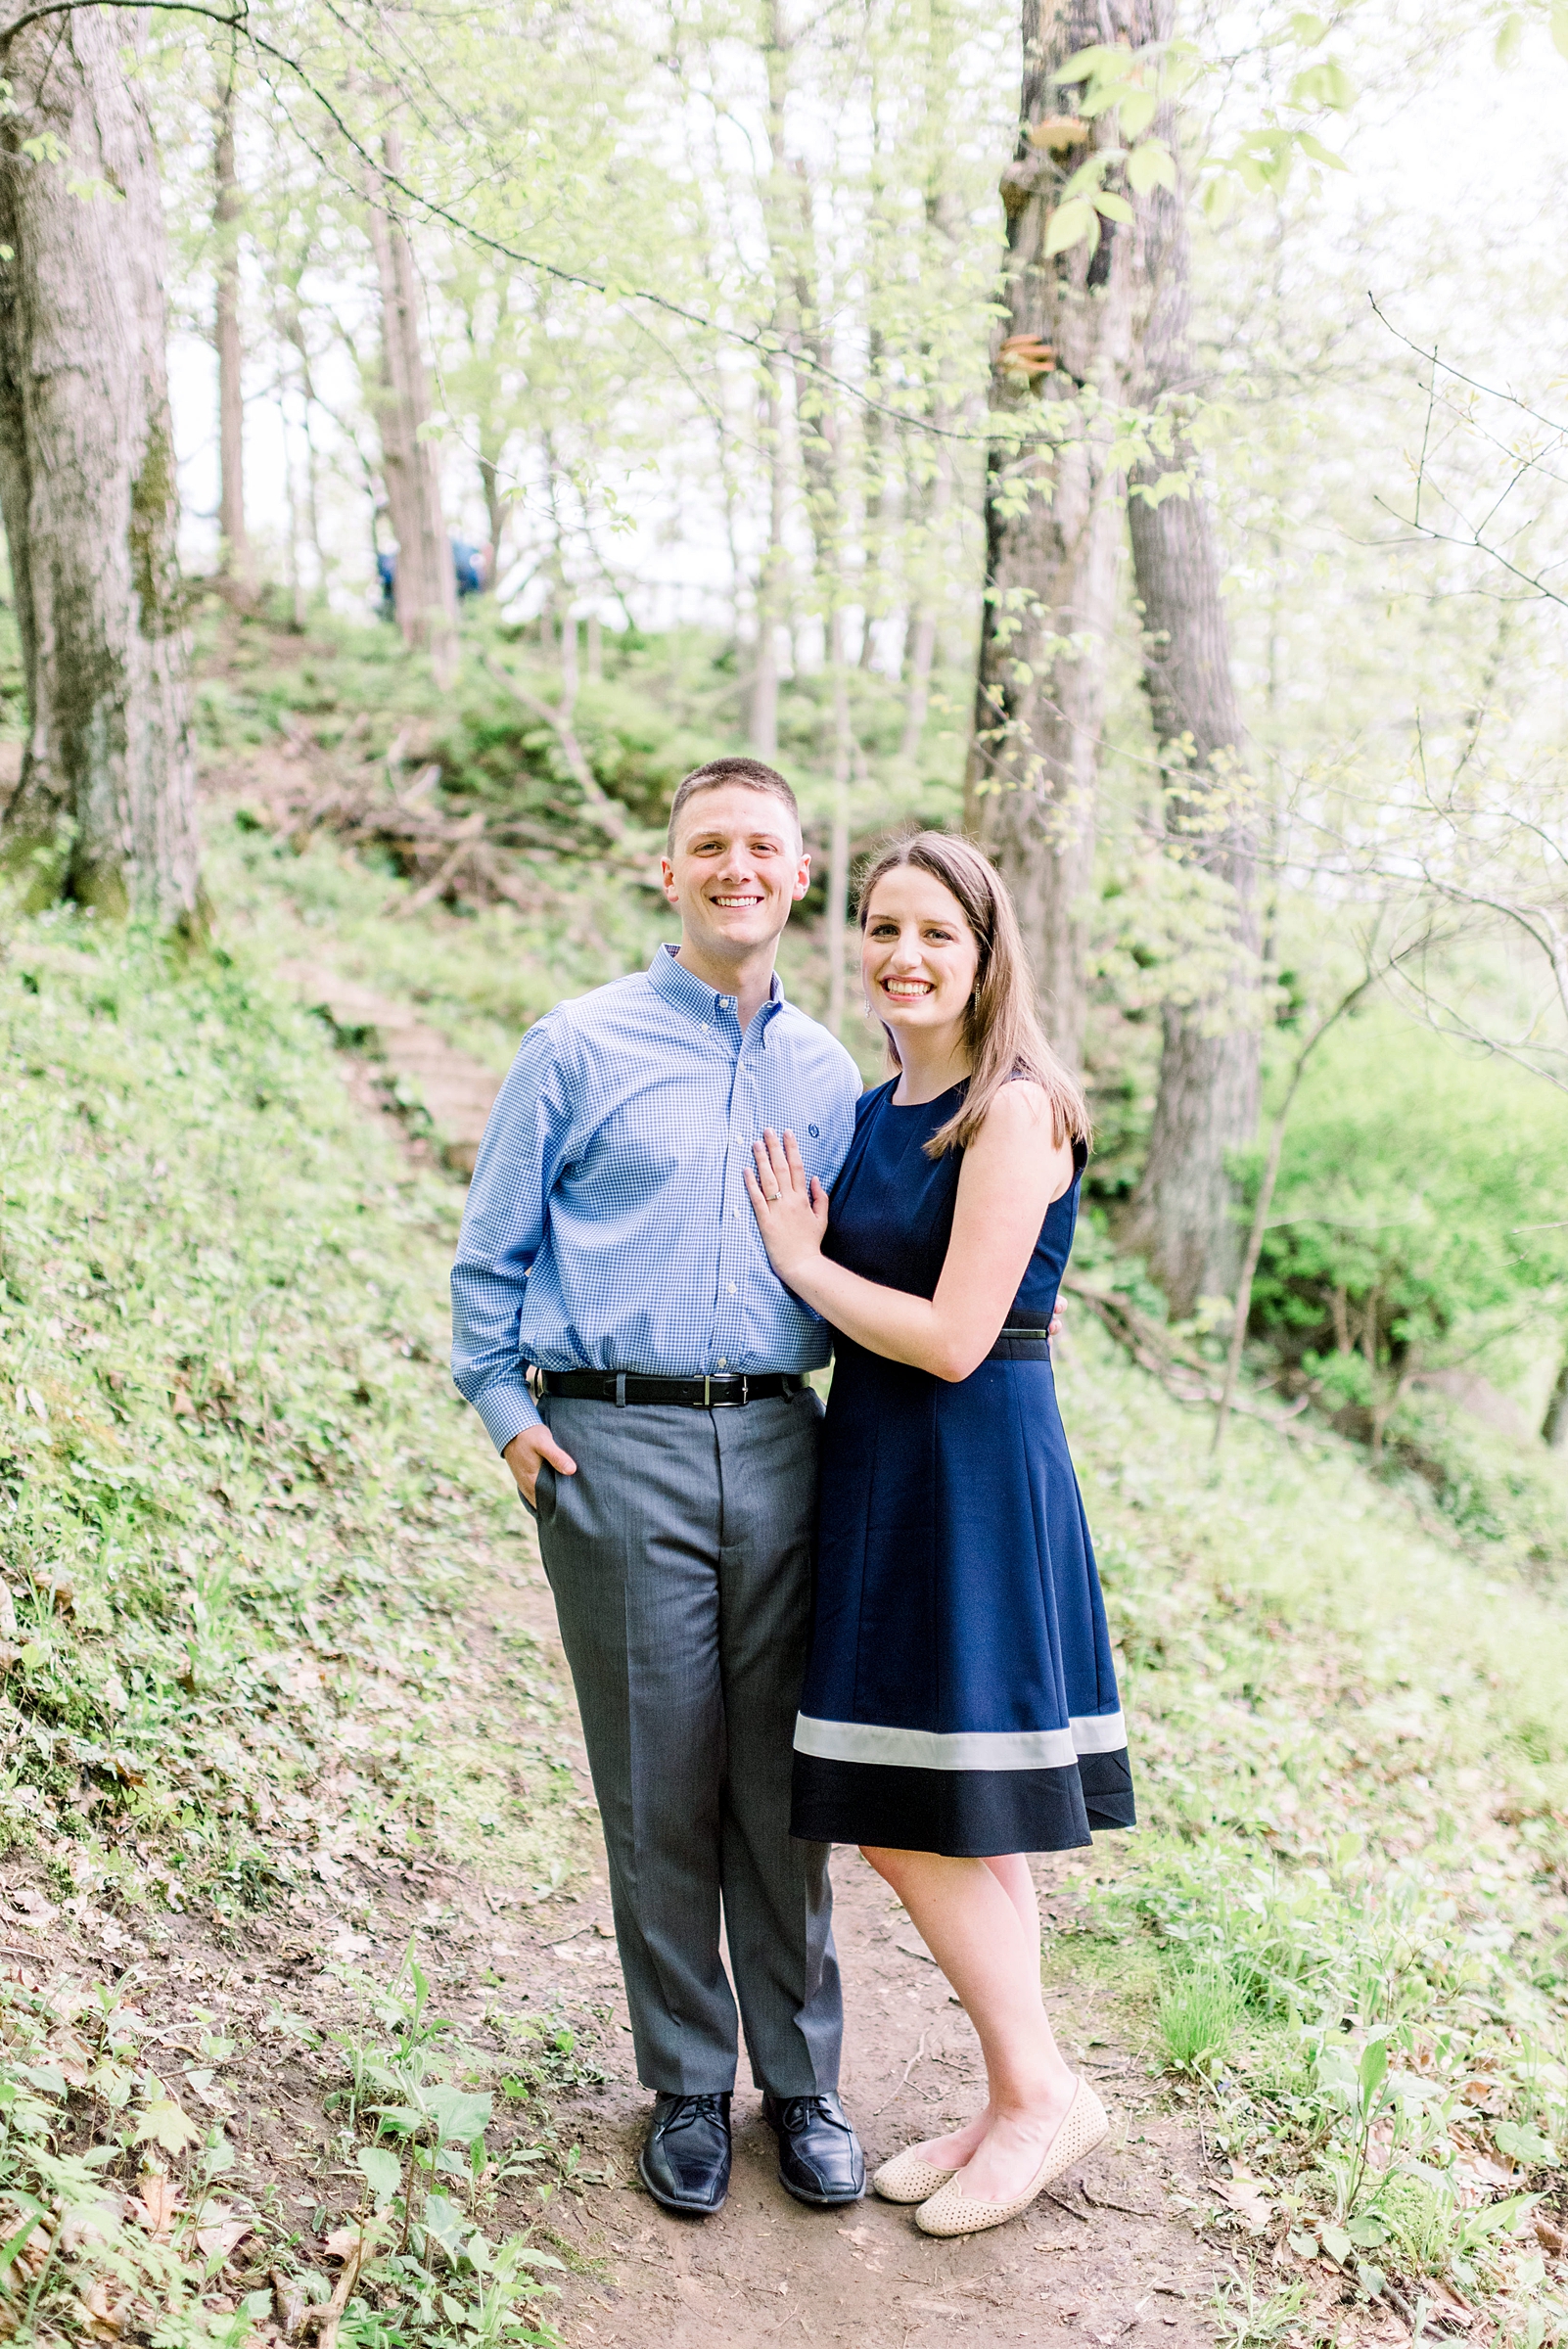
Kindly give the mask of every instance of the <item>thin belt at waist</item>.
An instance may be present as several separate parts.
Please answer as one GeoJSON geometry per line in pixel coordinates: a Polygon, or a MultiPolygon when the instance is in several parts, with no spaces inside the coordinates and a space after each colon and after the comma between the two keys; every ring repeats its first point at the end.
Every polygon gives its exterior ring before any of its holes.
{"type": "Polygon", "coordinates": [[[538,1392],[548,1397],[592,1400],[618,1405],[671,1405],[692,1407],[739,1407],[755,1401],[800,1394],[809,1382],[804,1373],[733,1373],[673,1378],[635,1373],[582,1369],[565,1372],[538,1370],[538,1392]]]}

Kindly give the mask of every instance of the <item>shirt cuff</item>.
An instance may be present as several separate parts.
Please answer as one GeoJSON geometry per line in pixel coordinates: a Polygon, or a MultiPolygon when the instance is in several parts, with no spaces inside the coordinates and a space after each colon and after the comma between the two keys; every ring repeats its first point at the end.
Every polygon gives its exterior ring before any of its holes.
{"type": "Polygon", "coordinates": [[[525,1383],[507,1381],[496,1383],[477,1399],[475,1405],[498,1452],[503,1452],[510,1442],[523,1430],[542,1424],[541,1417],[525,1383]]]}

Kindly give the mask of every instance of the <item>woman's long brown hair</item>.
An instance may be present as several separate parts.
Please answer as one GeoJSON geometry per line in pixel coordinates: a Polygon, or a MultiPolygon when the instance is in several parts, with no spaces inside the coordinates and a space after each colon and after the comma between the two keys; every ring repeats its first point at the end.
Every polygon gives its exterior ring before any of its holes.
{"type": "MultiPolygon", "coordinates": [[[[1090,1139],[1090,1120],[1083,1087],[1047,1042],[1036,1009],[1033,983],[1013,907],[1003,882],[988,858],[968,842],[947,834],[925,831],[896,842],[883,852],[859,886],[857,911],[863,936],[876,885],[892,871],[909,866],[929,874],[953,896],[978,945],[977,979],[965,1015],[965,1037],[972,1067],[963,1104],[924,1146],[935,1158],[972,1142],[1000,1087],[1020,1078],[1040,1085],[1051,1107],[1054,1143],[1090,1139]]],[[[901,1068],[893,1032],[883,1023],[892,1060],[901,1068]]]]}

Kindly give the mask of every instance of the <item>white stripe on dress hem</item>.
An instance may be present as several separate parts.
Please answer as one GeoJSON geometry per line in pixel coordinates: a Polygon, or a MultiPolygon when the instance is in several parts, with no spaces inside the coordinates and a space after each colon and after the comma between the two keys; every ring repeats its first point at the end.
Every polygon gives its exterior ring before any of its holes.
{"type": "Polygon", "coordinates": [[[1072,1767],[1080,1755],[1121,1751],[1127,1743],[1123,1713],[1074,1718],[1067,1728],[1023,1731],[942,1733],[878,1725],[825,1721],[798,1714],[794,1749],[816,1758],[858,1764],[947,1771],[1022,1771],[1072,1767]]]}

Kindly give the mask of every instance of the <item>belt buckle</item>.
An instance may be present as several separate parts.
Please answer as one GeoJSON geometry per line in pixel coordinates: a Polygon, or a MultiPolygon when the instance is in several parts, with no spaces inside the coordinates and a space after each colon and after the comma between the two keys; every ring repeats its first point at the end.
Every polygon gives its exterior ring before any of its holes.
{"type": "Polygon", "coordinates": [[[739,1376],[742,1392],[738,1403],[733,1401],[711,1404],[712,1379],[710,1374],[704,1375],[704,1405],[718,1408],[743,1407],[749,1400],[749,1375],[742,1372],[739,1376]]]}

